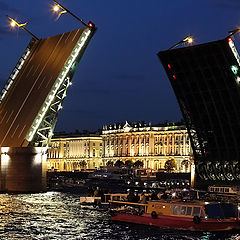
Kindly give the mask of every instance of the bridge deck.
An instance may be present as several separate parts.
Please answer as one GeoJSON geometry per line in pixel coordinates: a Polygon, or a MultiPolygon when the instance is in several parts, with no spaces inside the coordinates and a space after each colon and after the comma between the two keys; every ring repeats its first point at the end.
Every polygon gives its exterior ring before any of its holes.
{"type": "Polygon", "coordinates": [[[82,33],[85,28],[84,28],[40,40],[35,42],[28,57],[10,89],[0,105],[0,146],[17,147],[22,145],[25,139],[26,135],[38,112],[44,102],[60,72],[82,33]]]}

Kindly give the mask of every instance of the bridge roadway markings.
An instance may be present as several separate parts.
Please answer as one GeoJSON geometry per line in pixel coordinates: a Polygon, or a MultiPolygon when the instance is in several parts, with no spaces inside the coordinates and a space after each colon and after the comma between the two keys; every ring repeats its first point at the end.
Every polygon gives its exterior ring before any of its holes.
{"type": "Polygon", "coordinates": [[[79,31],[79,29],[78,29],[73,38],[72,41],[73,42],[77,35],[79,31]]]}
{"type": "Polygon", "coordinates": [[[27,76],[29,75],[31,71],[34,66],[32,65],[29,71],[28,72],[25,76],[25,77],[29,77],[27,76]]]}
{"type": "Polygon", "coordinates": [[[15,134],[19,126],[19,124],[18,124],[15,129],[11,136],[12,139],[15,134]]]}
{"type": "Polygon", "coordinates": [[[46,75],[45,75],[42,80],[38,87],[38,91],[40,89],[46,77],[46,75]]]}
{"type": "Polygon", "coordinates": [[[8,111],[6,111],[0,122],[0,124],[1,124],[6,116],[8,111]]]}
{"type": "Polygon", "coordinates": [[[26,124],[25,124],[18,136],[19,139],[26,126],[26,124]]]}
{"type": "Polygon", "coordinates": [[[12,109],[12,111],[7,120],[6,121],[7,124],[10,119],[14,111],[12,109]]]}
{"type": "Polygon", "coordinates": [[[47,85],[46,83],[45,88],[47,88],[52,79],[52,75],[47,82],[47,85]]]}
{"type": "Polygon", "coordinates": [[[40,65],[39,63],[38,65],[35,69],[34,74],[33,72],[32,77],[34,76],[38,69],[40,65]]]}

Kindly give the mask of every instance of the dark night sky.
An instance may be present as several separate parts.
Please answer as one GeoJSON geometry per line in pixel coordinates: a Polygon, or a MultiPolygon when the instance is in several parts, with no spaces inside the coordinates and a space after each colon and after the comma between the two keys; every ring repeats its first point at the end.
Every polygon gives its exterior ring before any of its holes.
{"type": "MultiPolygon", "coordinates": [[[[235,29],[240,23],[240,0],[174,0],[170,1],[154,0],[123,0],[119,1],[107,0],[62,0],[61,3],[79,17],[86,21],[90,20],[94,22],[98,28],[81,61],[73,79],[73,84],[69,90],[57,123],[56,131],[74,131],[78,129],[96,130],[106,124],[128,121],[151,121],[154,125],[167,119],[171,121],[177,121],[182,118],[175,97],[165,73],[156,55],[158,51],[167,49],[190,34],[194,34],[195,44],[197,44],[224,38],[229,30],[235,29]]],[[[58,22],[51,11],[52,0],[0,0],[0,50],[1,54],[0,75],[0,86],[2,87],[30,39],[29,35],[21,30],[10,30],[8,26],[9,22],[5,15],[9,15],[20,22],[29,21],[27,28],[40,38],[55,35],[82,27],[74,18],[67,14],[62,15],[58,22]]],[[[239,36],[235,36],[235,40],[240,41],[239,36]]]]}

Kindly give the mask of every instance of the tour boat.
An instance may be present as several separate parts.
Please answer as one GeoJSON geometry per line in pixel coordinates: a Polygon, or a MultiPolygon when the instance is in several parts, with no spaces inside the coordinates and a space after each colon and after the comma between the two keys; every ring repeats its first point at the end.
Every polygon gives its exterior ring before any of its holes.
{"type": "Polygon", "coordinates": [[[116,221],[133,223],[156,226],[163,228],[182,230],[201,231],[223,231],[236,229],[240,229],[239,211],[237,204],[212,202],[197,201],[167,200],[152,200],[145,203],[139,203],[115,201],[111,201],[112,208],[110,208],[111,220],[116,221]]]}

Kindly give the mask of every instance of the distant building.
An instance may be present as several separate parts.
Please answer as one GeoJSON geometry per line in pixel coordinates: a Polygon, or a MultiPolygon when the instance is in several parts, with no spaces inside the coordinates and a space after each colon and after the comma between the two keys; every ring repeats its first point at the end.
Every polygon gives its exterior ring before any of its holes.
{"type": "Polygon", "coordinates": [[[79,134],[67,134],[57,135],[52,138],[50,146],[48,153],[48,169],[51,169],[61,171],[69,171],[85,169],[94,169],[99,167],[102,163],[101,159],[102,155],[102,138],[98,133],[93,134],[87,133],[83,134],[77,133],[79,134]]]}
{"type": "Polygon", "coordinates": [[[182,125],[180,126],[172,125],[156,126],[146,125],[146,123],[139,122],[131,123],[126,122],[124,125],[118,124],[103,127],[102,135],[103,141],[103,153],[102,160],[104,165],[113,165],[119,160],[123,162],[130,161],[134,163],[137,161],[141,161],[144,168],[150,168],[156,170],[161,170],[166,169],[166,165],[170,162],[174,163],[174,171],[179,172],[190,172],[191,149],[186,127],[182,125]]]}

